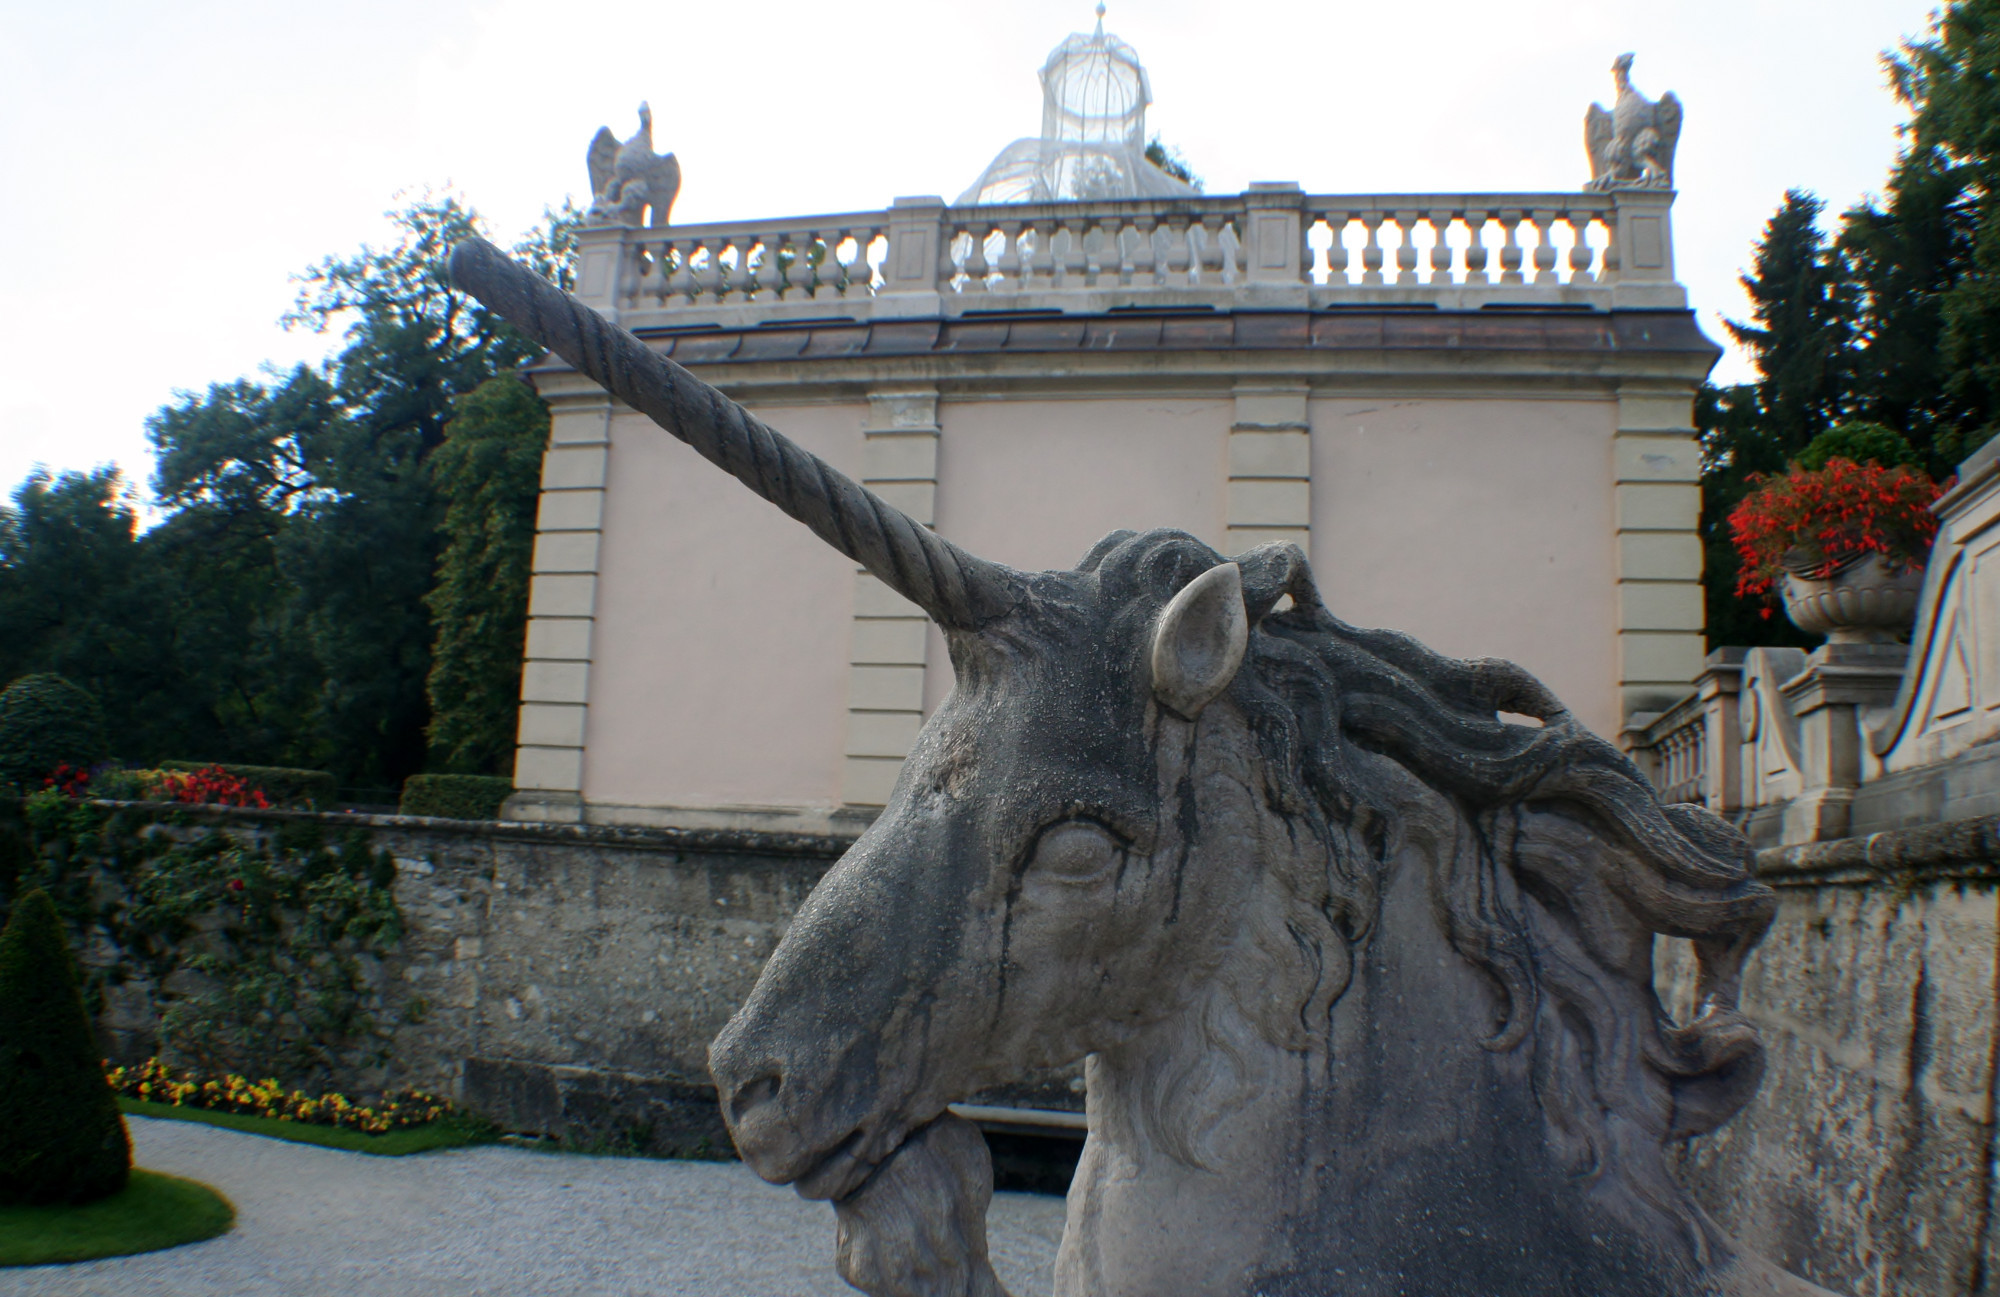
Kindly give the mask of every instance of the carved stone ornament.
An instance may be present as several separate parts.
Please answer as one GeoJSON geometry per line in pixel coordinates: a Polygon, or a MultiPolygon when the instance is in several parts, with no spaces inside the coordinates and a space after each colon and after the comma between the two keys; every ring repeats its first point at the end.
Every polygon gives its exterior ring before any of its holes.
{"type": "Polygon", "coordinates": [[[680,188],[680,168],[675,154],[655,154],[652,137],[652,118],[648,103],[642,102],[638,109],[640,129],[621,145],[608,127],[600,127],[586,154],[594,201],[585,216],[586,226],[668,226],[671,209],[680,188]]]}
{"type": "Polygon", "coordinates": [[[957,686],[924,727],[885,810],[807,899],[709,1060],[740,1153],[762,1177],[835,1205],[840,1273],[875,1297],[998,1297],[983,1230],[991,1173],[981,1141],[946,1106],[1036,1068],[1086,1059],[1088,1130],[1055,1273],[1066,1297],[1317,1297],[1321,1294],[1641,1297],[1822,1292],[1739,1247],[1689,1196],[1667,1166],[1675,1142],[1716,1129],[1752,1099],[1765,1066],[1758,1032],[1736,1009],[1742,966],[1776,908],[1741,834],[1702,808],[1661,803],[1643,774],[1516,665],[1444,658],[1401,634],[1350,627],[1327,611],[1299,547],[1272,543],[1229,559],[1181,531],[1113,532],[1068,571],[1022,572],[971,555],[834,470],[623,330],[476,239],[453,253],[456,283],[929,613],[947,635],[957,686]],[[1655,998],[1652,945],[1658,933],[1692,939],[1700,965],[1696,1008],[1676,1021],[1655,998]]]}
{"type": "Polygon", "coordinates": [[[1594,102],[1586,114],[1586,144],[1593,176],[1586,188],[1595,192],[1620,188],[1673,189],[1673,158],[1682,124],[1682,105],[1671,91],[1654,102],[1635,90],[1629,77],[1634,55],[1628,52],[1617,57],[1612,67],[1618,94],[1610,112],[1594,102]]]}

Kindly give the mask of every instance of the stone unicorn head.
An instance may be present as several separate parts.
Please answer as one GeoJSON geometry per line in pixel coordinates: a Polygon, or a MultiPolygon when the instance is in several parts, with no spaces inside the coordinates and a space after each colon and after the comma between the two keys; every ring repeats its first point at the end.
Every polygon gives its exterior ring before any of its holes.
{"type": "Polygon", "coordinates": [[[1113,533],[1069,571],[1023,573],[971,556],[836,472],[622,330],[475,240],[455,250],[453,278],[499,313],[927,611],[946,633],[957,685],[923,729],[885,811],[812,893],[710,1057],[736,1146],[759,1175],[836,1204],[841,1273],[877,1297],[1001,1293],[986,1257],[983,1218],[992,1183],[981,1140],[946,1105],[1035,1068],[1087,1059],[1089,1130],[1056,1269],[1060,1294],[1162,1297],[1340,1294],[1640,1295],[1818,1291],[1738,1249],[1677,1185],[1664,1160],[1669,1143],[1716,1128],[1751,1098],[1763,1070],[1757,1034],[1735,1009],[1741,967],[1775,909],[1740,835],[1701,809],[1662,805],[1638,771],[1515,665],[1442,658],[1403,635],[1348,627],[1325,610],[1299,548],[1272,544],[1229,560],[1183,532],[1113,533]],[[1670,1019],[1653,992],[1655,934],[1691,939],[1700,965],[1698,1004],[1686,1022],[1670,1019]]]}

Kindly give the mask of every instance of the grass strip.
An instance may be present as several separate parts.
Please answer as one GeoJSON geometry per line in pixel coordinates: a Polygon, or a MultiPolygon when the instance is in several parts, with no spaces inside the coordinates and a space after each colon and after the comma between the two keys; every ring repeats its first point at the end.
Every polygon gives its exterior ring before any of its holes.
{"type": "Polygon", "coordinates": [[[218,1192],[197,1182],[134,1167],[126,1187],[115,1195],[78,1206],[0,1207],[0,1267],[56,1264],[149,1252],[212,1238],[230,1229],[235,1214],[233,1206],[218,1192]]]}
{"type": "Polygon", "coordinates": [[[401,1156],[433,1150],[491,1142],[496,1134],[461,1121],[443,1120],[378,1135],[337,1127],[122,1098],[118,1100],[121,1109],[129,1115],[195,1122],[266,1137],[379,1156],[401,1156]]]}

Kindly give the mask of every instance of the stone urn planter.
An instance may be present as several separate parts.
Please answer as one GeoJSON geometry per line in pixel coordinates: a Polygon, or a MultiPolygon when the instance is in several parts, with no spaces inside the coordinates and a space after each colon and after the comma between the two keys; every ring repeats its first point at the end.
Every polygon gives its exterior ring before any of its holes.
{"type": "Polygon", "coordinates": [[[1869,552],[1824,578],[1803,577],[1788,569],[1783,576],[1782,594],[1788,618],[1802,630],[1825,635],[1829,643],[1897,643],[1912,626],[1924,583],[1925,569],[1921,563],[1898,567],[1879,552],[1869,552]]]}

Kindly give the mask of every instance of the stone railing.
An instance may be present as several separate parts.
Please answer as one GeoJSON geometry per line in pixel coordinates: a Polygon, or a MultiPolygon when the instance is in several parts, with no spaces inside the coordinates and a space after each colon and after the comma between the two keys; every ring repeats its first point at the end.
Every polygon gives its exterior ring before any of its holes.
{"type": "Polygon", "coordinates": [[[1379,305],[1472,309],[1485,306],[1681,307],[1686,297],[1673,278],[1668,192],[1343,195],[1308,195],[1294,185],[1266,184],[1234,196],[951,207],[934,198],[900,199],[887,211],[640,229],[605,227],[582,232],[579,295],[601,309],[662,324],[823,318],[1198,307],[1328,308],[1379,305]]]}
{"type": "Polygon", "coordinates": [[[1644,726],[1635,749],[1663,801],[1708,804],[1709,773],[1707,766],[1708,728],[1707,706],[1698,693],[1689,696],[1644,726]]]}

